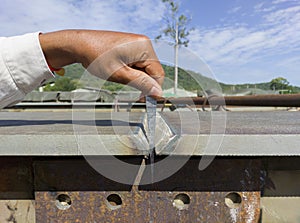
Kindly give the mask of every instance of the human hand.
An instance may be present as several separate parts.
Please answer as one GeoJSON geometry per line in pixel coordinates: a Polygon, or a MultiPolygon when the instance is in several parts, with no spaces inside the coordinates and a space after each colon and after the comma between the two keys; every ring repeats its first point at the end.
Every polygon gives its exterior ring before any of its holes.
{"type": "Polygon", "coordinates": [[[43,50],[48,61],[53,67],[60,67],[71,63],[78,62],[82,64],[90,73],[103,79],[129,85],[141,90],[144,95],[161,96],[162,92],[161,86],[163,85],[164,73],[163,68],[158,60],[151,43],[150,39],[142,35],[105,31],[81,30],[65,30],[41,35],[40,39],[43,50]],[[52,44],[57,45],[55,50],[49,46],[52,44]]]}

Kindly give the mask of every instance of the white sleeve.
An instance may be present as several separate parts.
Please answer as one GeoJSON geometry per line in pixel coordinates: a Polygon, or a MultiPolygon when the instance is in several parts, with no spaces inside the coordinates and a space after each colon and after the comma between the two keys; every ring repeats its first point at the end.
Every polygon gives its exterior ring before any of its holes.
{"type": "Polygon", "coordinates": [[[39,38],[39,33],[31,33],[20,36],[10,37],[1,37],[0,40],[0,108],[16,103],[23,99],[25,95],[40,85],[45,81],[53,76],[52,72],[50,71],[40,45],[39,38]]]}

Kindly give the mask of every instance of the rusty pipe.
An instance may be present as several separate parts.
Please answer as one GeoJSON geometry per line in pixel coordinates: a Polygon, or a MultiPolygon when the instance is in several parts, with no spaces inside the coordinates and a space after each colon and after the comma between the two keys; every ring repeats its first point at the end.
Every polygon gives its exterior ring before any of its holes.
{"type": "MultiPolygon", "coordinates": [[[[170,103],[174,105],[182,104],[189,105],[212,105],[243,106],[249,106],[284,107],[300,107],[300,94],[292,94],[288,95],[259,95],[237,96],[219,96],[199,97],[190,97],[168,98],[156,98],[158,104],[166,104],[170,103]]],[[[121,101],[124,102],[133,102],[131,101],[121,101]]]]}

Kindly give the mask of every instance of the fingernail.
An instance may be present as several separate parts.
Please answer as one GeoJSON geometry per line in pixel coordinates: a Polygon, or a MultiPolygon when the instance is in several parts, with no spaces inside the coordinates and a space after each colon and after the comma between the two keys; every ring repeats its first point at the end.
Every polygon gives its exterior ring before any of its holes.
{"type": "Polygon", "coordinates": [[[162,96],[162,89],[159,89],[156,87],[154,85],[148,93],[148,95],[153,96],[162,96]]]}

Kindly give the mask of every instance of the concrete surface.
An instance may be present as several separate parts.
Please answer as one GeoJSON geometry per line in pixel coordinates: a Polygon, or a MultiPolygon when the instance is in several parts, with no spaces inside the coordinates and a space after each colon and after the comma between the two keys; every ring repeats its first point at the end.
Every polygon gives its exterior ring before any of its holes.
{"type": "Polygon", "coordinates": [[[0,222],[3,223],[35,223],[35,216],[34,201],[30,200],[0,200],[0,222]]]}
{"type": "MultiPolygon", "coordinates": [[[[0,112],[0,135],[1,139],[0,150],[0,155],[125,155],[148,155],[147,129],[144,112],[90,112],[77,110],[77,112],[67,111],[63,112],[57,109],[50,112],[0,112]]],[[[254,156],[267,156],[271,155],[282,156],[292,156],[299,155],[300,113],[284,111],[252,112],[180,112],[176,111],[160,113],[157,120],[156,149],[157,153],[161,155],[175,154],[180,155],[217,155],[224,156],[228,155],[243,156],[247,155],[254,156]]]]}
{"type": "Polygon", "coordinates": [[[161,155],[196,155],[243,156],[296,156],[300,154],[300,150],[298,146],[300,142],[300,112],[276,111],[271,112],[198,112],[196,117],[192,112],[168,112],[162,114],[162,116],[173,131],[180,135],[179,140],[172,145],[168,145],[162,150],[156,151],[161,155]]]}
{"type": "Polygon", "coordinates": [[[300,198],[298,197],[264,197],[261,199],[262,215],[262,223],[299,223],[300,221],[300,211],[299,213],[300,205],[300,198]]]}
{"type": "Polygon", "coordinates": [[[52,112],[0,112],[0,139],[1,137],[0,152],[1,155],[78,155],[84,154],[85,155],[140,155],[147,154],[144,149],[149,147],[143,130],[144,113],[112,113],[74,112],[61,112],[57,109],[52,112]]]}

